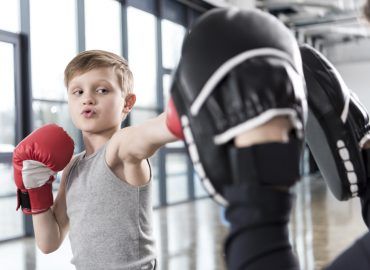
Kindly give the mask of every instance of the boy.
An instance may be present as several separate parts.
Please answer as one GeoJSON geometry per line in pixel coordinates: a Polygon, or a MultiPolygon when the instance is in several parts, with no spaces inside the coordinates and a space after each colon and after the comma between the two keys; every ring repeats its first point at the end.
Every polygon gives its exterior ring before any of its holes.
{"type": "Polygon", "coordinates": [[[63,171],[59,191],[53,206],[41,213],[33,214],[33,223],[37,245],[45,253],[53,252],[59,247],[68,231],[73,254],[72,263],[79,269],[155,269],[154,241],[152,231],[151,174],[148,158],[154,154],[157,149],[166,143],[177,139],[166,128],[165,113],[143,124],[120,129],[121,123],[133,108],[136,98],[133,92],[133,77],[126,61],[119,56],[109,52],[98,50],[80,52],[65,68],[65,84],[67,88],[69,111],[74,124],[82,133],[85,151],[73,157],[63,171]]]}

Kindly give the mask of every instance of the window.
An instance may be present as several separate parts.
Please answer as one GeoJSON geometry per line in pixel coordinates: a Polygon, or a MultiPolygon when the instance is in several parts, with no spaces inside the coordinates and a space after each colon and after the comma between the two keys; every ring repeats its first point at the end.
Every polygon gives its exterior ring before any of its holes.
{"type": "Polygon", "coordinates": [[[69,115],[67,103],[55,102],[35,101],[33,102],[34,122],[34,127],[35,129],[40,127],[46,123],[57,123],[63,127],[69,135],[73,138],[74,142],[78,142],[78,138],[79,134],[78,130],[74,126],[69,115]]]}
{"type": "Polygon", "coordinates": [[[185,27],[167,20],[162,20],[162,44],[163,48],[162,50],[163,60],[162,58],[163,63],[163,67],[167,69],[172,69],[176,67],[180,58],[183,39],[185,35],[186,31],[185,27]]]}
{"type": "Polygon", "coordinates": [[[169,204],[186,200],[189,198],[188,193],[187,160],[186,154],[177,154],[168,153],[166,156],[166,166],[167,196],[167,201],[169,204]]]}
{"type": "MultiPolygon", "coordinates": [[[[164,74],[163,77],[163,91],[164,101],[164,105],[167,106],[170,94],[170,89],[172,81],[172,75],[166,74],[164,74]]],[[[167,144],[166,147],[173,148],[181,148],[185,147],[185,146],[184,142],[179,140],[180,141],[177,141],[170,143],[167,144]]]]}
{"type": "MultiPolygon", "coordinates": [[[[14,72],[15,65],[14,60],[14,51],[13,44],[10,43],[0,42],[0,71],[0,126],[2,131],[0,134],[0,153],[8,153],[13,151],[16,141],[15,121],[16,117],[15,112],[15,101],[14,72]]],[[[5,180],[0,182],[0,210],[2,211],[3,215],[0,221],[0,240],[7,239],[23,235],[22,217],[22,213],[14,211],[17,203],[14,195],[15,195],[16,188],[13,179],[13,166],[9,163],[0,163],[1,178],[5,180]]]]}
{"type": "Polygon", "coordinates": [[[11,32],[20,32],[20,26],[19,5],[19,0],[0,0],[0,29],[3,30],[11,32]]]}
{"type": "MultiPolygon", "coordinates": [[[[180,25],[167,20],[162,20],[162,42],[163,66],[167,71],[176,68],[181,54],[181,47],[185,33],[185,28],[180,25]]],[[[164,105],[167,106],[170,95],[171,86],[173,77],[173,72],[170,74],[163,74],[163,93],[164,105]]],[[[181,141],[177,141],[172,143],[167,144],[166,147],[174,147],[179,148],[184,147],[184,143],[181,141]]]]}
{"type": "Polygon", "coordinates": [[[163,92],[164,104],[167,105],[169,100],[170,93],[172,82],[172,76],[168,74],[164,74],[163,77],[163,92]]]}
{"type": "Polygon", "coordinates": [[[142,109],[136,108],[134,107],[132,111],[130,113],[130,120],[133,125],[141,124],[142,123],[149,119],[154,118],[157,114],[155,111],[142,109]]]}
{"type": "MultiPolygon", "coordinates": [[[[2,213],[2,217],[0,221],[0,240],[4,240],[21,236],[24,234],[23,223],[23,214],[21,210],[15,211],[15,208],[17,204],[16,196],[11,197],[5,197],[0,199],[0,209],[2,213]]],[[[6,179],[13,185],[13,191],[15,190],[14,185],[11,181],[11,178],[6,179]]],[[[0,164],[0,168],[3,169],[3,164],[0,164]]],[[[1,174],[4,174],[3,170],[1,174]]]]}
{"type": "Polygon", "coordinates": [[[154,207],[160,206],[160,202],[159,197],[160,197],[159,190],[159,166],[158,167],[159,152],[156,153],[156,154],[149,159],[151,168],[152,180],[152,186],[153,190],[152,195],[152,203],[154,207]]]}
{"type": "Polygon", "coordinates": [[[86,50],[97,49],[109,51],[122,56],[121,25],[121,20],[120,5],[119,1],[93,0],[85,0],[85,16],[86,38],[86,50]]]}
{"type": "Polygon", "coordinates": [[[75,0],[56,1],[44,0],[30,1],[30,22],[31,42],[31,53],[32,83],[33,97],[43,99],[66,100],[67,96],[63,82],[64,74],[64,70],[69,61],[76,55],[76,35],[75,0]]]}
{"type": "Polygon", "coordinates": [[[202,197],[209,196],[203,185],[201,180],[197,174],[198,173],[194,172],[193,179],[194,183],[195,195],[196,198],[202,197]]]}
{"type": "Polygon", "coordinates": [[[134,91],[137,97],[136,105],[137,107],[156,108],[157,101],[156,92],[156,70],[157,60],[156,58],[155,25],[156,20],[154,15],[129,6],[127,10],[128,26],[128,61],[134,77],[134,91]]]}
{"type": "Polygon", "coordinates": [[[13,44],[10,43],[0,42],[0,109],[0,125],[1,129],[0,136],[0,152],[12,152],[15,144],[15,127],[16,123],[15,102],[15,96],[14,73],[14,51],[13,44]]]}

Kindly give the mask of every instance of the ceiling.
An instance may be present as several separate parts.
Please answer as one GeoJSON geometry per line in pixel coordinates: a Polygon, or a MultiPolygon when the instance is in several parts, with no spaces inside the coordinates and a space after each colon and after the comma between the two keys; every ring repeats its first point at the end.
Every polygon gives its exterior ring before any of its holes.
{"type": "Polygon", "coordinates": [[[349,42],[364,38],[370,38],[370,27],[363,18],[362,13],[362,8],[364,4],[364,0],[300,0],[261,0],[256,2],[257,7],[266,10],[275,15],[291,28],[296,30],[299,36],[304,39],[319,43],[323,46],[329,46],[344,42],[349,42]]]}
{"type": "Polygon", "coordinates": [[[341,43],[352,42],[361,39],[370,38],[370,25],[363,20],[362,12],[362,8],[366,0],[204,0],[210,2],[231,5],[240,5],[240,3],[245,3],[253,1],[258,8],[268,11],[276,16],[288,26],[296,32],[298,37],[301,41],[314,43],[327,47],[341,43]]]}

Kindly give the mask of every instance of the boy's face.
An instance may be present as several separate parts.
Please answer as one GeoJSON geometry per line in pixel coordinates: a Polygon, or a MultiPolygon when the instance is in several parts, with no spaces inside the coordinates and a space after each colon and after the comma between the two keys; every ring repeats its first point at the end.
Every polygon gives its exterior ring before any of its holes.
{"type": "Polygon", "coordinates": [[[98,68],[75,76],[70,81],[68,85],[68,102],[70,115],[75,126],[83,132],[94,133],[99,133],[109,131],[113,132],[119,129],[121,122],[126,114],[130,112],[135,102],[135,98],[134,94],[124,95],[116,74],[112,68],[98,68]]]}

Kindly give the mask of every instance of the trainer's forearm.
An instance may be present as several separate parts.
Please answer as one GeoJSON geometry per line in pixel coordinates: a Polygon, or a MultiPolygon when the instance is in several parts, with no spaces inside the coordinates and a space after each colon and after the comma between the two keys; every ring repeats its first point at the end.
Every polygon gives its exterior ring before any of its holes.
{"type": "Polygon", "coordinates": [[[289,192],[281,191],[266,187],[261,187],[250,185],[241,185],[227,187],[225,191],[225,196],[229,203],[226,209],[226,219],[230,222],[231,226],[230,232],[225,245],[226,262],[229,270],[259,270],[263,269],[290,270],[299,270],[299,264],[289,241],[288,224],[293,201],[293,197],[289,192]]]}
{"type": "Polygon", "coordinates": [[[52,252],[56,250],[60,245],[63,239],[59,226],[51,208],[45,212],[38,214],[32,215],[35,237],[37,245],[42,252],[47,254],[52,252]]]}

